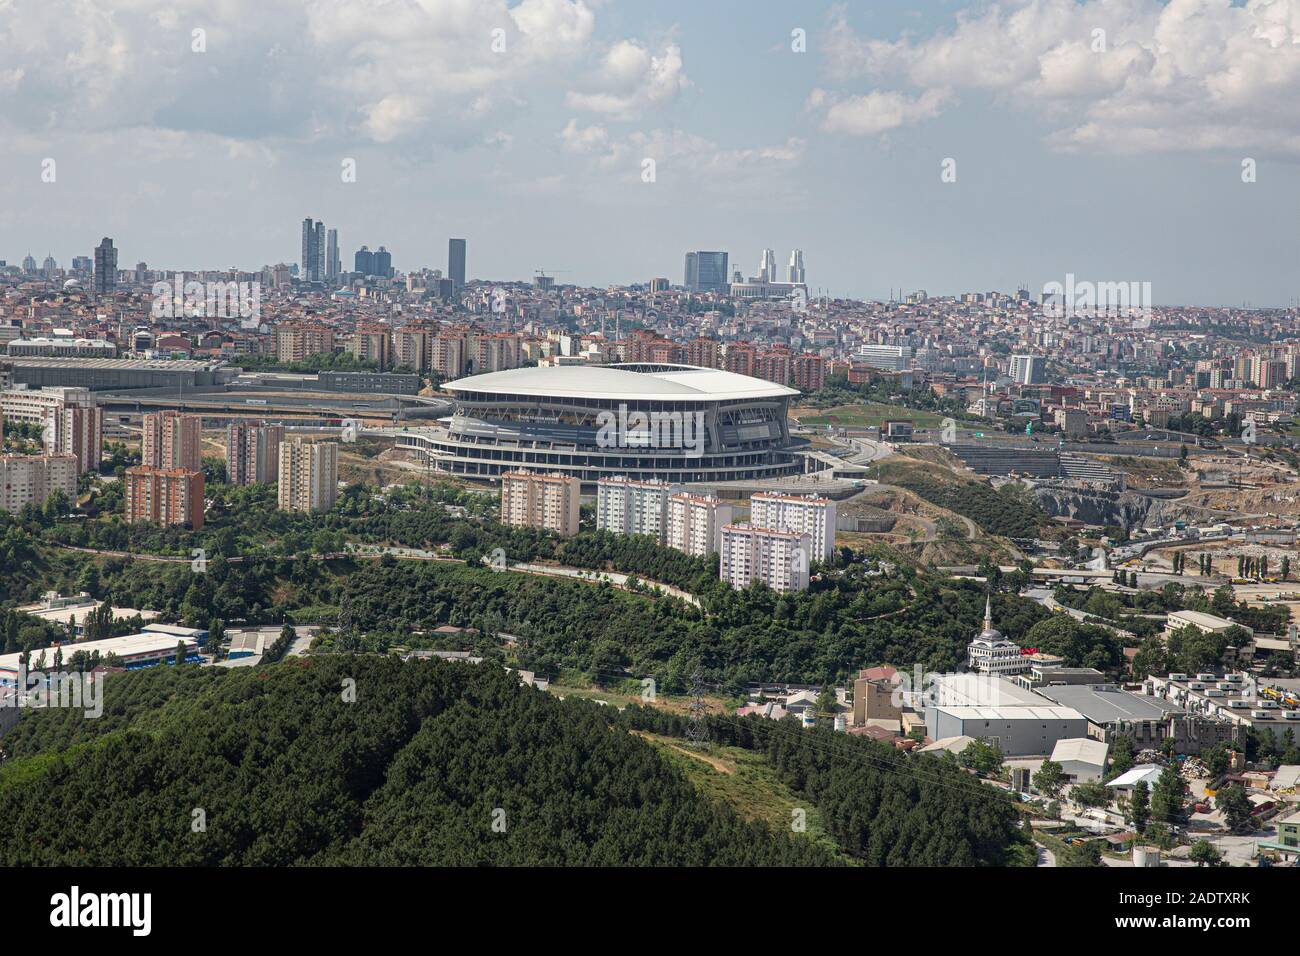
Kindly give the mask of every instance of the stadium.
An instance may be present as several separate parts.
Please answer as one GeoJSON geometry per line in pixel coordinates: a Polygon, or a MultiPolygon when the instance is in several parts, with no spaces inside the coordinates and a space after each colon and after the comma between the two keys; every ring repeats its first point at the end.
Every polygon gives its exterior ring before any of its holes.
{"type": "Polygon", "coordinates": [[[614,474],[684,483],[748,480],[788,476],[803,470],[795,448],[804,442],[790,437],[786,416],[789,400],[798,391],[770,382],[716,369],[679,365],[631,363],[602,366],[527,367],[472,376],[446,384],[456,407],[444,427],[399,435],[397,445],[415,452],[434,470],[467,477],[492,478],[514,468],[576,475],[585,485],[614,474]]]}

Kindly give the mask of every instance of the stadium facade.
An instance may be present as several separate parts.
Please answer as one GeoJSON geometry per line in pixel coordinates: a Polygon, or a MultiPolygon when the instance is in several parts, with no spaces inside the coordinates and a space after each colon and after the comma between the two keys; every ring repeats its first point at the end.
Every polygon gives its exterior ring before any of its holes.
{"type": "Polygon", "coordinates": [[[437,471],[469,477],[495,478],[505,471],[522,469],[577,476],[585,485],[613,475],[678,482],[738,481],[787,476],[802,471],[802,458],[793,450],[804,442],[791,438],[787,423],[788,402],[798,391],[767,381],[720,370],[682,365],[630,363],[602,366],[527,367],[471,376],[443,386],[454,395],[454,412],[444,427],[397,436],[397,446],[411,449],[437,471]]]}

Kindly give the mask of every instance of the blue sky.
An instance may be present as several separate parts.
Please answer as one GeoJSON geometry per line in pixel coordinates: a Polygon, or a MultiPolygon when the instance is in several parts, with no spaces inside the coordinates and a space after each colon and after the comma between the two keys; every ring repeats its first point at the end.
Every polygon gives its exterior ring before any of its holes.
{"type": "Polygon", "coordinates": [[[1150,281],[1157,303],[1284,305],[1300,294],[1293,270],[1300,132],[1300,0],[1094,0],[1008,0],[1002,3],[641,2],[637,0],[356,0],[339,4],[257,0],[116,4],[103,0],[0,0],[0,258],[87,255],[102,234],[115,237],[124,264],[143,259],[155,268],[246,267],[297,259],[299,221],[308,214],[338,228],[347,258],[360,244],[388,246],[399,269],[444,265],[448,236],[468,237],[471,276],[526,280],[539,267],[585,285],[680,277],[685,250],[722,247],[749,274],[763,249],[804,249],[810,285],[844,295],[884,297],[892,287],[940,294],[1080,279],[1150,281]],[[793,29],[807,31],[807,53],[791,51],[793,29]],[[943,159],[956,160],[956,183],[940,181],[943,159]],[[40,181],[44,158],[56,159],[56,182],[40,181]],[[343,159],[356,159],[357,181],[340,180],[343,159]],[[643,159],[655,159],[655,182],[641,181],[643,159]],[[1255,182],[1241,181],[1245,159],[1255,161],[1255,182]],[[194,51],[194,29],[204,29],[205,50],[194,51]],[[492,51],[494,28],[506,47],[492,51]]]}

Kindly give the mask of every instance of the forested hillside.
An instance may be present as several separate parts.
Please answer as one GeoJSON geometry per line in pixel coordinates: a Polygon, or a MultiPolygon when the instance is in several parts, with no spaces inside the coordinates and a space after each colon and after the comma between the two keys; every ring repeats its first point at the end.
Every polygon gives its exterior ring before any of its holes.
{"type": "MultiPolygon", "coordinates": [[[[247,669],[160,667],[109,678],[104,717],[90,720],[73,710],[34,711],[0,741],[0,865],[832,865],[838,857],[805,835],[743,819],[724,802],[708,798],[631,729],[642,727],[677,736],[682,721],[657,711],[619,713],[582,701],[562,701],[526,687],[496,667],[339,655],[247,669]]],[[[957,769],[927,759],[911,761],[871,742],[764,721],[712,719],[714,740],[763,752],[795,792],[809,798],[845,857],[870,865],[993,864],[1012,860],[1018,841],[1014,811],[957,769]]]]}
{"type": "Polygon", "coordinates": [[[0,740],[9,758],[0,766],[0,865],[125,865],[460,864],[824,865],[834,861],[808,840],[742,820],[727,807],[706,799],[638,737],[611,729],[595,705],[559,700],[517,685],[514,678],[493,667],[337,656],[249,669],[154,668],[109,679],[105,719],[87,720],[79,711],[53,710],[25,715],[18,729],[0,740]],[[348,680],[355,680],[356,702],[344,701],[348,680]]]}

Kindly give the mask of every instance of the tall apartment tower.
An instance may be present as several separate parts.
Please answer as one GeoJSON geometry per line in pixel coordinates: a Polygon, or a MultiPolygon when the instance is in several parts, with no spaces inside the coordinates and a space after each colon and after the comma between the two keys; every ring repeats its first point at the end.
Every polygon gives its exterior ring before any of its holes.
{"type": "Polygon", "coordinates": [[[597,528],[617,534],[637,534],[651,537],[661,544],[665,541],[668,498],[680,490],[680,486],[656,479],[636,480],[619,475],[600,479],[597,483],[597,505],[596,510],[597,528]]]}
{"type": "Polygon", "coordinates": [[[125,480],[125,520],[129,523],[148,521],[167,526],[183,526],[198,530],[203,526],[204,512],[204,478],[202,472],[185,469],[165,469],[146,466],[138,466],[126,469],[125,480]]]}
{"type": "Polygon", "coordinates": [[[665,542],[667,546],[691,556],[705,556],[720,552],[722,527],[733,523],[734,506],[718,498],[682,492],[670,496],[667,505],[666,531],[665,542]]]}
{"type": "Polygon", "coordinates": [[[751,497],[751,523],[754,527],[808,534],[811,542],[810,561],[828,561],[833,554],[836,520],[836,505],[832,500],[811,496],[785,495],[759,492],[751,497]]]}
{"type": "Polygon", "coordinates": [[[185,415],[172,410],[144,414],[142,434],[142,465],[166,470],[179,469],[198,471],[202,469],[201,417],[192,415],[185,415]]]}
{"type": "Polygon", "coordinates": [[[278,480],[278,506],[280,510],[302,512],[321,512],[330,510],[334,505],[337,495],[338,444],[334,442],[305,442],[301,438],[290,442],[281,443],[279,447],[278,480]]]}
{"type": "Polygon", "coordinates": [[[227,427],[226,443],[227,461],[227,483],[237,485],[278,482],[279,470],[279,451],[284,435],[283,425],[254,424],[247,422],[232,422],[227,427]]]}
{"type": "Polygon", "coordinates": [[[721,531],[720,578],[734,588],[742,590],[755,581],[760,581],[775,591],[805,590],[809,586],[808,556],[810,545],[810,535],[742,525],[727,525],[721,531]]]}
{"type": "Polygon", "coordinates": [[[502,474],[501,505],[501,523],[509,525],[546,529],[566,537],[576,535],[579,529],[580,503],[580,480],[576,477],[559,474],[541,474],[523,471],[513,471],[502,474]]]}
{"type": "Polygon", "coordinates": [[[110,237],[104,237],[94,251],[94,288],[96,293],[101,294],[111,293],[116,289],[118,253],[110,237]]]}
{"type": "Polygon", "coordinates": [[[795,284],[805,284],[805,270],[802,250],[798,249],[792,250],[788,268],[788,282],[795,284]]]}
{"type": "Polygon", "coordinates": [[[73,455],[0,455],[0,508],[15,515],[28,503],[40,505],[55,491],[61,491],[71,499],[76,497],[78,480],[77,461],[73,455]]]}
{"type": "Polygon", "coordinates": [[[449,240],[448,257],[448,276],[452,281],[454,291],[462,288],[465,282],[467,254],[467,241],[462,238],[453,238],[449,240]]]}
{"type": "Polygon", "coordinates": [[[338,281],[341,274],[341,259],[339,249],[337,229],[329,229],[327,233],[325,278],[332,285],[338,281]]]}
{"type": "Polygon", "coordinates": [[[102,457],[103,431],[103,411],[93,393],[83,388],[57,388],[49,391],[62,393],[60,399],[47,410],[45,420],[45,454],[70,454],[77,458],[79,472],[97,471],[102,457]]]}

